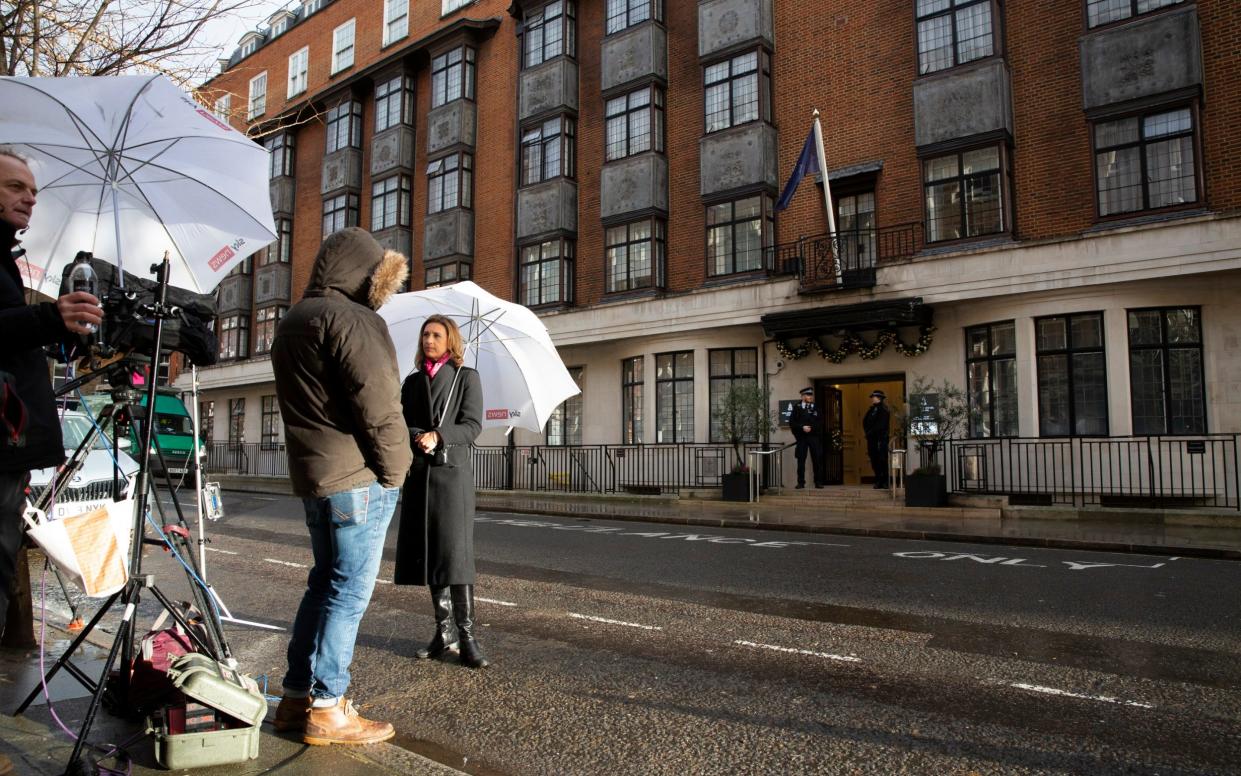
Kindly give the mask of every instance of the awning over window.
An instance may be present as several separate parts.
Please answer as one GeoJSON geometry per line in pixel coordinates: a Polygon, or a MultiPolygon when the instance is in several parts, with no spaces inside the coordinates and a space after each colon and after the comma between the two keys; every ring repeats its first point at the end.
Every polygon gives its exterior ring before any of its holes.
{"type": "Polygon", "coordinates": [[[833,335],[842,332],[857,332],[878,330],[909,326],[919,326],[930,325],[932,318],[932,309],[918,298],[873,302],[850,305],[834,305],[766,315],[760,318],[767,336],[780,339],[833,335]]]}

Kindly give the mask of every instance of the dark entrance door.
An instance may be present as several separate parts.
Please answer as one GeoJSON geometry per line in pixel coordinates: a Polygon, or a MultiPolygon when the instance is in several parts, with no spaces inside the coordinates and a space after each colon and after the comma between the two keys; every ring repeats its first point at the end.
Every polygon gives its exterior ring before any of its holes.
{"type": "Polygon", "coordinates": [[[844,480],[844,451],[841,442],[843,438],[843,410],[842,391],[830,385],[820,387],[821,402],[819,406],[824,410],[824,437],[822,445],[823,452],[824,485],[841,485],[844,480]]]}

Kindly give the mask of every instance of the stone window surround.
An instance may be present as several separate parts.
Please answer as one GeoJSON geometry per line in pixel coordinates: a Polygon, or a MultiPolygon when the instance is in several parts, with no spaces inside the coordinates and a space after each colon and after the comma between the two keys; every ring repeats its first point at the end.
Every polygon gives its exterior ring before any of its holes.
{"type": "Polygon", "coordinates": [[[477,55],[475,46],[464,42],[459,42],[444,49],[432,53],[430,59],[431,99],[430,108],[435,109],[458,99],[473,101],[475,97],[476,81],[476,63],[477,55]],[[449,92],[450,77],[455,70],[461,71],[458,77],[459,88],[449,92]],[[461,52],[459,58],[453,58],[457,52],[461,52]]]}
{"type": "Polygon", "coordinates": [[[560,114],[529,123],[522,128],[519,148],[520,170],[519,186],[535,185],[557,177],[562,177],[572,180],[576,175],[576,119],[568,114],[560,114]],[[527,178],[526,152],[528,147],[537,148],[538,158],[538,171],[535,176],[527,178]],[[558,151],[557,169],[555,174],[547,174],[547,148],[552,145],[556,146],[558,151]],[[544,133],[551,121],[559,121],[554,136],[544,133]],[[530,140],[526,139],[536,132],[540,133],[537,139],[530,140]]]}
{"type": "Polygon", "coordinates": [[[523,21],[519,28],[521,69],[526,69],[536,67],[559,57],[565,57],[571,60],[576,60],[576,10],[574,0],[547,0],[534,9],[523,12],[523,21]],[[558,46],[549,54],[546,31],[550,24],[560,27],[560,35],[557,39],[558,46]],[[531,57],[532,52],[527,48],[529,40],[527,36],[536,31],[541,35],[537,59],[531,57]],[[558,13],[551,22],[545,18],[545,11],[553,4],[560,5],[558,13]]]}
{"type": "Polygon", "coordinates": [[[376,77],[374,91],[374,132],[377,134],[397,126],[414,126],[414,78],[401,68],[376,77]],[[399,103],[394,111],[390,103],[393,99],[399,103]],[[392,85],[399,80],[399,85],[392,85]]]}
{"type": "Polygon", "coordinates": [[[283,304],[273,304],[258,308],[255,312],[254,339],[254,351],[256,355],[269,353],[276,328],[289,307],[283,304]]]}
{"type": "Polygon", "coordinates": [[[1096,4],[1100,0],[1084,0],[1084,17],[1086,21],[1086,28],[1091,31],[1105,28],[1114,25],[1118,25],[1139,17],[1146,17],[1163,12],[1168,9],[1191,3],[1195,0],[1162,0],[1162,4],[1146,11],[1139,11],[1138,6],[1138,0],[1127,0],[1129,7],[1127,15],[1122,16],[1100,22],[1092,22],[1090,16],[1091,6],[1096,4]]]}
{"type": "Polygon", "coordinates": [[[774,202],[770,192],[764,189],[738,192],[723,198],[714,198],[704,204],[707,210],[726,204],[733,205],[731,220],[712,224],[708,218],[704,218],[704,259],[707,264],[706,271],[708,280],[715,280],[765,271],[766,267],[766,257],[760,254],[758,266],[737,270],[736,265],[736,241],[734,236],[730,253],[731,270],[717,273],[712,265],[713,258],[710,251],[710,236],[712,231],[724,227],[733,227],[756,220],[753,216],[736,221],[735,210],[735,203],[756,197],[760,199],[759,205],[760,209],[757,219],[760,224],[760,241],[761,249],[764,253],[775,243],[774,202]]]}
{"type": "Polygon", "coordinates": [[[923,0],[914,0],[914,35],[916,59],[916,76],[929,75],[988,58],[1004,56],[1002,22],[1003,18],[999,0],[948,0],[949,6],[919,17],[917,5],[923,0]],[[956,18],[958,10],[985,4],[990,7],[991,43],[991,53],[962,61],[960,56],[956,18]],[[925,70],[922,61],[923,54],[919,29],[926,21],[944,15],[952,17],[952,22],[949,26],[951,37],[950,45],[952,60],[948,65],[925,70]]]}
{"type": "Polygon", "coordinates": [[[556,305],[570,305],[573,299],[574,267],[576,248],[575,241],[571,235],[561,235],[523,244],[518,247],[518,298],[520,303],[533,308],[556,305]],[[548,299],[545,286],[542,282],[542,267],[546,264],[556,264],[556,298],[548,299]],[[532,298],[528,295],[531,290],[525,282],[525,270],[530,267],[536,267],[536,273],[540,278],[538,298],[532,298]],[[544,253],[544,246],[556,243],[555,254],[549,255],[544,253]],[[534,260],[527,261],[527,256],[531,250],[537,251],[538,255],[534,260]]]}
{"type": "Polygon", "coordinates": [[[666,146],[666,97],[664,87],[659,82],[652,81],[636,86],[631,85],[615,94],[604,96],[604,162],[615,161],[650,151],[664,154],[666,146]],[[647,111],[650,115],[647,123],[650,140],[646,146],[633,148],[629,115],[647,111]],[[625,152],[611,157],[609,147],[613,144],[608,141],[608,126],[610,121],[625,115],[624,140],[625,152]],[[624,110],[608,115],[608,103],[624,98],[628,104],[628,97],[642,91],[649,91],[649,101],[644,105],[633,107],[626,104],[624,110]]]}
{"type": "Polygon", "coordinates": [[[377,232],[389,228],[410,226],[412,194],[411,176],[399,173],[372,180],[371,217],[371,232],[377,232]],[[392,210],[390,221],[388,203],[390,198],[395,200],[395,206],[392,210]]]}
{"type": "MultiPolygon", "coordinates": [[[[923,215],[922,221],[927,247],[947,246],[992,238],[998,235],[1011,235],[1015,219],[1012,210],[1012,153],[1007,133],[988,133],[976,138],[931,146],[919,149],[919,179],[922,189],[923,215]],[[997,147],[999,152],[1000,208],[1001,228],[997,231],[935,240],[931,240],[930,219],[926,194],[928,183],[926,179],[926,163],[934,159],[955,155],[959,157],[963,154],[991,146],[997,147]]],[[[956,180],[961,181],[968,177],[958,168],[956,180]]],[[[961,208],[965,209],[965,200],[961,197],[961,208]]],[[[936,182],[942,184],[947,178],[936,182]]],[[[961,223],[966,224],[963,215],[961,223]]]]}
{"type": "Polygon", "coordinates": [[[645,216],[607,225],[604,230],[604,264],[605,294],[623,294],[644,289],[663,288],[664,279],[667,245],[667,227],[665,218],[653,216],[645,216]],[[649,274],[641,276],[649,280],[635,285],[632,269],[634,246],[648,245],[649,274]],[[622,247],[624,256],[624,287],[614,287],[614,275],[610,266],[610,253],[622,247]],[[632,227],[645,223],[649,228],[646,236],[635,239],[632,234],[632,227]],[[619,234],[620,228],[625,230],[623,241],[609,242],[614,234],[619,234]]]}
{"type": "MultiPolygon", "coordinates": [[[[1092,156],[1092,181],[1094,188],[1096,221],[1104,223],[1154,213],[1170,212],[1180,209],[1190,209],[1202,206],[1204,198],[1204,176],[1201,143],[1201,107],[1196,98],[1189,101],[1180,100],[1147,105],[1138,109],[1099,111],[1091,111],[1087,117],[1090,122],[1090,137],[1092,156]],[[1192,140],[1194,157],[1195,201],[1156,208],[1145,207],[1102,215],[1099,208],[1100,199],[1097,160],[1099,154],[1104,152],[1098,151],[1095,128],[1101,124],[1132,117],[1139,117],[1139,131],[1141,131],[1141,118],[1161,113],[1170,112],[1186,108],[1190,110],[1191,128],[1189,134],[1192,140]]],[[[1144,206],[1149,204],[1148,180],[1145,175],[1147,166],[1144,153],[1140,165],[1144,206]]],[[[1148,144],[1144,138],[1139,140],[1138,147],[1145,149],[1148,144]]]]}
{"type": "Polygon", "coordinates": [[[1107,393],[1106,332],[1103,311],[1085,311],[1036,317],[1032,320],[1035,328],[1035,357],[1039,437],[1044,438],[1090,436],[1108,437],[1109,431],[1107,393]],[[1077,429],[1079,412],[1079,404],[1075,382],[1081,370],[1074,356],[1098,356],[1102,367],[1103,383],[1101,430],[1093,433],[1079,433],[1077,429]],[[1045,380],[1050,376],[1043,359],[1063,358],[1065,386],[1062,409],[1067,430],[1061,434],[1050,429],[1052,407],[1044,402],[1045,380]],[[1097,320],[1099,339],[1097,344],[1084,344],[1074,338],[1073,319],[1089,319],[1097,320]],[[1058,322],[1063,326],[1064,344],[1045,344],[1041,338],[1041,324],[1058,322]]]}
{"type": "Polygon", "coordinates": [[[604,12],[605,36],[617,34],[643,23],[650,22],[663,23],[664,0],[607,0],[604,12]],[[629,21],[630,13],[635,5],[640,6],[645,6],[647,15],[635,21],[629,21]],[[610,26],[613,19],[619,18],[623,15],[626,20],[624,24],[613,29],[610,26]],[[611,9],[612,5],[620,5],[625,8],[621,13],[612,14],[611,9]]]}
{"type": "Polygon", "coordinates": [[[728,52],[725,56],[713,58],[702,63],[703,79],[703,131],[704,135],[736,128],[750,123],[763,122],[770,124],[772,120],[772,94],[771,53],[763,45],[728,52]],[[732,115],[737,107],[734,98],[734,83],[751,75],[755,73],[757,77],[757,109],[755,118],[742,121],[734,121],[732,115]],[[712,88],[727,83],[729,120],[727,124],[712,129],[708,129],[707,101],[708,95],[712,88]],[[757,62],[756,70],[733,76],[731,69],[731,63],[739,58],[752,53],[756,54],[757,62]],[[707,84],[707,73],[711,68],[728,62],[730,73],[725,77],[707,84]]]}
{"type": "Polygon", "coordinates": [[[695,409],[696,389],[695,350],[655,353],[655,411],[656,443],[693,443],[695,439],[695,409]],[[670,424],[664,427],[665,409],[671,410],[667,415],[670,424]],[[661,362],[666,364],[664,376],[660,374],[661,362]],[[681,369],[688,366],[688,375],[681,369]],[[665,432],[673,438],[664,439],[665,432]],[[672,393],[667,398],[664,393],[672,393]]]}
{"type": "Polygon", "coordinates": [[[344,228],[358,225],[360,208],[358,194],[350,189],[331,196],[325,197],[323,201],[323,237],[344,228]],[[330,223],[332,228],[328,228],[330,223]]]}
{"type": "Polygon", "coordinates": [[[433,214],[455,208],[472,209],[473,171],[473,154],[467,151],[455,151],[429,161],[427,169],[427,214],[433,214]],[[451,200],[446,196],[444,182],[449,177],[456,177],[451,200]],[[438,183],[439,189],[437,193],[432,190],[438,183]],[[451,167],[448,160],[452,160],[451,167]]]}

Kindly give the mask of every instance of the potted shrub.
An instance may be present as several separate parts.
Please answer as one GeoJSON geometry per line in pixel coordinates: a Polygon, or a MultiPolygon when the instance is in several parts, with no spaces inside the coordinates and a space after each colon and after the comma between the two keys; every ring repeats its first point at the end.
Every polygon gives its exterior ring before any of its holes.
{"type": "Polygon", "coordinates": [[[770,409],[770,395],[768,390],[755,383],[734,383],[719,399],[712,409],[719,433],[733,446],[734,458],[730,471],[722,476],[723,499],[733,501],[748,501],[750,497],[750,467],[744,456],[744,445],[765,436],[775,429],[774,414],[770,409]]]}
{"type": "Polygon", "coordinates": [[[945,379],[938,385],[924,377],[916,377],[909,391],[909,403],[904,416],[905,437],[919,446],[922,464],[905,477],[905,505],[939,507],[947,505],[947,481],[939,460],[939,455],[946,441],[964,436],[968,430],[969,408],[963,391],[945,379]]]}

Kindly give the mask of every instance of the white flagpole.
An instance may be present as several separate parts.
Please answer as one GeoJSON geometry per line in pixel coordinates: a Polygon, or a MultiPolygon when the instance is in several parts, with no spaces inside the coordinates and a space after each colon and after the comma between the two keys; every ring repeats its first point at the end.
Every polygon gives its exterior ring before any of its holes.
{"type": "Polygon", "coordinates": [[[837,285],[842,284],[842,269],[840,263],[837,246],[837,232],[834,211],[828,178],[828,168],[826,164],[824,146],[818,108],[813,110],[813,130],[816,143],[817,159],[823,186],[825,207],[829,230],[829,241],[831,248],[837,285]]]}

